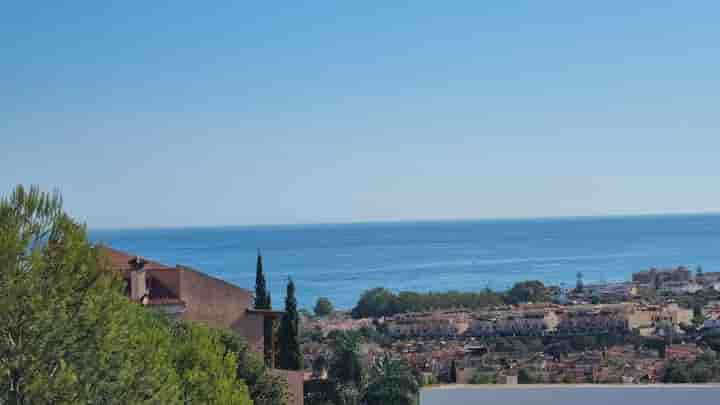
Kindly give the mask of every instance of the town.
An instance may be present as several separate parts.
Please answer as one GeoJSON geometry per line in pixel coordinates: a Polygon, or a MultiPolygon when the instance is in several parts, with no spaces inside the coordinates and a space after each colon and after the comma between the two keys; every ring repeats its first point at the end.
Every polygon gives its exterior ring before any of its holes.
{"type": "Polygon", "coordinates": [[[718,362],[715,353],[720,347],[720,272],[705,272],[699,267],[694,271],[684,267],[663,270],[653,269],[634,273],[630,282],[585,285],[580,274],[575,288],[545,287],[539,282],[519,283],[516,287],[532,285],[543,290],[532,292],[535,300],[489,306],[484,308],[438,308],[417,312],[404,312],[378,317],[352,317],[358,313],[338,312],[319,317],[305,312],[303,333],[305,338],[304,353],[306,364],[315,365],[308,379],[323,380],[327,377],[323,359],[331,350],[332,341],[340,334],[356,334],[361,336],[360,354],[368,364],[385,355],[406,360],[426,384],[504,384],[603,383],[639,384],[719,381],[718,362]]]}

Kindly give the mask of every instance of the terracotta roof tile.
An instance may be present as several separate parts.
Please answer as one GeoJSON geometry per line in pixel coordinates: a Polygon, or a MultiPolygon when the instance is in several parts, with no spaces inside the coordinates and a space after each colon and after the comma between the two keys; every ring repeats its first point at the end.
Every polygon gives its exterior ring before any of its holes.
{"type": "MultiPolygon", "coordinates": [[[[97,249],[100,254],[101,258],[107,260],[109,265],[114,269],[120,271],[125,275],[131,270],[130,261],[134,259],[137,255],[133,255],[105,246],[98,246],[97,249]]],[[[155,270],[160,269],[173,269],[175,268],[157,262],[145,259],[146,260],[144,269],[149,270],[151,269],[155,270]]]]}

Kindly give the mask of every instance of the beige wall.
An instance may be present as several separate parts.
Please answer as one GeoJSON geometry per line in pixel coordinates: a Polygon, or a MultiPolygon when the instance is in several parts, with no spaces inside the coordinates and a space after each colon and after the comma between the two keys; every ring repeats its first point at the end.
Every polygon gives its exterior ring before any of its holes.
{"type": "Polygon", "coordinates": [[[456,368],[456,376],[458,384],[469,384],[478,368],[468,367],[466,368],[456,368]]]}

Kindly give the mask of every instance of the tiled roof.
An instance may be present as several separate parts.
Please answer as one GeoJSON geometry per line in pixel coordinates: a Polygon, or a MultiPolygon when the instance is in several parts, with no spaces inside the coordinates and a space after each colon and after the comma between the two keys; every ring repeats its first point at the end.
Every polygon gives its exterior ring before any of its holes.
{"type": "MultiPolygon", "coordinates": [[[[177,271],[177,267],[170,267],[155,261],[144,259],[144,264],[143,269],[148,271],[147,280],[147,285],[149,292],[149,305],[186,305],[178,296],[179,290],[176,277],[171,276],[173,273],[164,273],[177,271]],[[162,274],[166,274],[169,277],[161,276],[162,274]]],[[[108,264],[112,270],[119,271],[123,277],[127,279],[132,268],[130,263],[137,256],[105,246],[98,246],[97,249],[100,255],[101,260],[107,260],[108,264]]]]}
{"type": "MultiPolygon", "coordinates": [[[[136,256],[105,246],[98,246],[97,249],[100,254],[101,258],[107,260],[109,265],[114,269],[120,271],[125,275],[131,270],[130,260],[131,262],[136,256]]],[[[145,259],[144,269],[148,270],[167,269],[173,269],[175,268],[157,262],[145,259]]]]}

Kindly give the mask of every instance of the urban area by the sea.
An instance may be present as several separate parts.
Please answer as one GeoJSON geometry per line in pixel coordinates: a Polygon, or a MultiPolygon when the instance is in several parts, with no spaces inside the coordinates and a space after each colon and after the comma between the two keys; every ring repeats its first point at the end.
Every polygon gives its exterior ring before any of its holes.
{"type": "MultiPolygon", "coordinates": [[[[91,233],[95,241],[163,263],[185,265],[240,286],[253,286],[262,262],[274,302],[280,303],[288,280],[292,277],[301,307],[301,333],[306,399],[323,392],[323,382],[333,377],[330,361],[339,341],[354,341],[364,364],[374,364],[384,358],[403,359],[427,388],[423,393],[425,403],[445,402],[466,396],[476,399],[493,392],[467,392],[468,387],[532,384],[539,390],[555,384],[606,384],[641,385],[665,383],[707,383],[720,381],[720,256],[720,215],[667,216],[311,225],[100,231],[91,233]],[[434,393],[431,387],[444,387],[434,393]]],[[[659,402],[683,393],[675,391],[669,396],[652,390],[640,394],[657,396],[659,402]]],[[[576,391],[541,392],[537,395],[578,396],[576,391]]]]}

